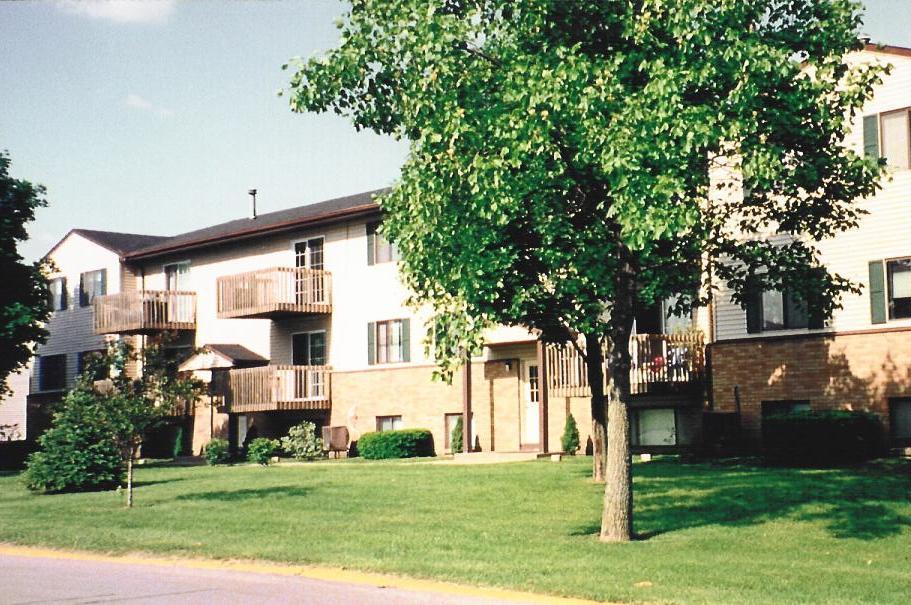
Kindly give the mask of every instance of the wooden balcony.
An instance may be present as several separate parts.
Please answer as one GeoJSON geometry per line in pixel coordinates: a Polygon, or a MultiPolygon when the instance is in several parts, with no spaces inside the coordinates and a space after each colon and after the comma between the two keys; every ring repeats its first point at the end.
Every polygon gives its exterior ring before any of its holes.
{"type": "MultiPolygon", "coordinates": [[[[630,373],[631,395],[660,395],[691,394],[700,392],[705,376],[705,351],[703,335],[699,330],[677,334],[637,334],[630,339],[631,369],[630,373]]],[[[591,397],[586,366],[582,357],[574,346],[549,346],[546,350],[548,385],[553,395],[571,397],[591,397]]],[[[605,381],[609,378],[605,367],[605,381]]]]}
{"type": "Polygon", "coordinates": [[[136,290],[95,297],[94,303],[95,332],[99,334],[117,333],[122,334],[140,334],[166,330],[196,330],[196,292],[136,290]]]}
{"type": "Polygon", "coordinates": [[[328,314],[332,312],[331,295],[331,273],[327,271],[303,268],[276,267],[221,277],[217,279],[217,317],[222,318],[277,318],[305,314],[328,314]]]}
{"type": "Polygon", "coordinates": [[[229,370],[224,401],[231,413],[243,413],[282,410],[330,410],[330,367],[324,366],[271,365],[229,370]]]}

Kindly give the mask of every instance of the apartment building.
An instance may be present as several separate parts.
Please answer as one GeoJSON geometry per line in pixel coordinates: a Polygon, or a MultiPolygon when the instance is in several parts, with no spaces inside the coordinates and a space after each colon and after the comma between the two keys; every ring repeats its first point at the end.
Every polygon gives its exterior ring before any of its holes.
{"type": "Polygon", "coordinates": [[[862,293],[845,295],[842,309],[823,325],[813,325],[806,314],[785,291],[758,292],[745,309],[731,303],[724,291],[718,298],[715,316],[715,341],[710,345],[712,361],[712,400],[717,409],[739,412],[746,439],[755,444],[761,439],[762,416],[783,411],[813,409],[843,409],[866,410],[879,414],[894,445],[911,445],[911,215],[911,147],[909,119],[911,108],[911,49],[868,45],[866,50],[853,56],[851,61],[891,63],[893,68],[855,121],[847,140],[861,153],[886,158],[889,169],[878,194],[861,202],[868,213],[857,228],[820,243],[821,258],[828,268],[862,286],[862,293]]]}
{"type": "MultiPolygon", "coordinates": [[[[71,385],[83,355],[113,338],[130,338],[140,347],[165,332],[179,335],[170,345],[181,353],[181,367],[211,384],[210,394],[172,423],[184,427],[188,448],[197,453],[212,436],[224,436],[239,445],[252,435],[279,437],[301,420],[348,428],[352,440],[369,431],[419,427],[432,430],[437,453],[446,452],[456,418],[469,414],[472,446],[483,451],[558,451],[566,416],[573,413],[586,444],[590,433],[590,391],[582,359],[573,347],[544,347],[527,329],[500,327],[487,333],[484,350],[448,385],[432,381],[433,363],[424,353],[427,315],[404,305],[407,294],[396,273],[397,251],[378,232],[381,214],[371,192],[232,221],[168,238],[74,230],[48,253],[59,269],[52,285],[54,312],[50,323],[51,339],[39,348],[29,401],[37,411],[71,385]]],[[[911,50],[869,47],[851,60],[891,62],[895,67],[848,136],[858,149],[887,158],[891,170],[880,194],[863,202],[869,212],[860,227],[821,244],[822,258],[832,270],[865,286],[863,294],[846,296],[843,309],[823,326],[814,326],[786,292],[761,292],[742,310],[723,290],[713,305],[681,318],[671,314],[672,300],[638,311],[632,343],[632,443],[637,451],[678,451],[701,444],[706,419],[721,416],[742,426],[746,441],[758,445],[763,415],[784,410],[850,408],[879,413],[896,444],[911,440],[911,243],[911,215],[904,206],[911,195],[909,96],[911,89],[911,50]]]]}

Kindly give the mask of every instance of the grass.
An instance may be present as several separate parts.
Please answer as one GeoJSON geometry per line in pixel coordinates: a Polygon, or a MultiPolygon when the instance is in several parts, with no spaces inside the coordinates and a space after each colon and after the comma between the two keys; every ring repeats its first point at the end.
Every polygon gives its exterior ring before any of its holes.
{"type": "Polygon", "coordinates": [[[112,552],[139,551],[164,554],[322,564],[608,600],[659,603],[877,603],[908,603],[911,580],[911,465],[892,461],[848,470],[801,470],[761,467],[744,462],[694,463],[664,460],[635,464],[636,531],[648,538],[624,545],[604,545],[596,539],[602,488],[589,482],[590,457],[555,463],[547,461],[498,465],[461,466],[387,462],[220,467],[138,467],[135,510],[122,509],[120,496],[112,492],[40,496],[27,493],[14,475],[0,475],[0,541],[112,552]]]}

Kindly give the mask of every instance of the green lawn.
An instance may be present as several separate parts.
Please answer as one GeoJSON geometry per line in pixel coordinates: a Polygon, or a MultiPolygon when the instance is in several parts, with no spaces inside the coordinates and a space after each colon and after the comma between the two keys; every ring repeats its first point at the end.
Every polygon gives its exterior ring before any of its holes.
{"type": "Polygon", "coordinates": [[[626,545],[600,545],[595,535],[600,512],[600,487],[589,482],[590,458],[553,463],[547,461],[485,466],[349,462],[253,467],[138,468],[137,508],[125,511],[114,492],[41,496],[28,494],[13,475],[0,476],[0,541],[117,552],[130,551],[323,564],[609,600],[672,603],[911,603],[911,465],[896,462],[877,464],[862,470],[800,470],[764,468],[747,464],[690,464],[669,460],[635,464],[636,530],[648,538],[626,545]]]}

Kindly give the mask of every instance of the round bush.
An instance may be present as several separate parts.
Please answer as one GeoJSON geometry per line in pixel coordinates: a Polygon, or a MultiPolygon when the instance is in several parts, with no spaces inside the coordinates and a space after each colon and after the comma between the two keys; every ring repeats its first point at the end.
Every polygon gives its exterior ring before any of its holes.
{"type": "Polygon", "coordinates": [[[281,447],[288,454],[299,460],[311,460],[323,456],[323,448],[322,439],[316,436],[316,427],[313,422],[305,421],[289,429],[289,435],[281,439],[281,447]]]}
{"type": "Polygon", "coordinates": [[[385,459],[434,456],[434,450],[432,433],[426,429],[405,429],[400,430],[365,433],[358,441],[358,449],[362,457],[369,459],[385,459]]]}
{"type": "Polygon", "coordinates": [[[258,438],[251,440],[247,447],[247,460],[264,466],[269,464],[271,458],[280,449],[280,444],[277,440],[266,438],[258,438]]]}
{"type": "Polygon", "coordinates": [[[230,461],[230,446],[228,441],[224,439],[216,438],[209,441],[205,447],[204,454],[207,463],[211,465],[226,464],[230,461]]]}

